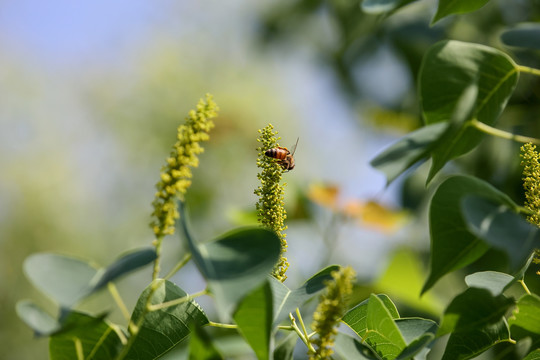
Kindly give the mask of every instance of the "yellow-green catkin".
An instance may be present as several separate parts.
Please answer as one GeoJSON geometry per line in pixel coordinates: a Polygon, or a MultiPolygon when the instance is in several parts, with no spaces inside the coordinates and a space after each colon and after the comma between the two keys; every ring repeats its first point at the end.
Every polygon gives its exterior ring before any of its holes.
{"type": "Polygon", "coordinates": [[[539,163],[540,155],[535,149],[536,147],[529,142],[521,147],[521,157],[522,159],[521,164],[523,167],[523,174],[522,178],[524,183],[525,195],[526,199],[525,206],[530,212],[530,214],[527,218],[528,221],[540,227],[540,161],[539,163]]]}
{"type": "Polygon", "coordinates": [[[261,145],[256,149],[259,153],[257,160],[257,165],[261,170],[257,176],[262,183],[254,192],[259,198],[256,207],[259,222],[262,226],[273,230],[279,237],[281,241],[281,254],[280,259],[273,271],[273,276],[282,282],[288,277],[285,274],[289,265],[287,259],[284,255],[287,248],[286,234],[282,232],[288,227],[283,224],[286,218],[286,212],[284,206],[284,190],[285,184],[279,185],[282,178],[283,169],[275,160],[265,155],[266,150],[279,146],[278,142],[277,133],[273,131],[273,126],[270,124],[259,131],[260,135],[257,140],[261,145]]]}
{"type": "Polygon", "coordinates": [[[333,352],[334,340],[337,333],[337,328],[342,317],[347,310],[348,299],[352,291],[356,275],[354,270],[349,266],[332,272],[331,274],[333,279],[327,283],[327,289],[326,293],[322,295],[318,306],[313,316],[312,329],[316,334],[311,341],[315,348],[315,352],[310,351],[308,354],[310,360],[325,360],[330,359],[333,352]]]}
{"type": "Polygon", "coordinates": [[[206,94],[206,100],[199,100],[196,109],[190,111],[183,124],[178,127],[176,142],[160,173],[160,179],[156,185],[157,192],[152,203],[153,209],[151,227],[155,235],[154,243],[158,257],[155,263],[153,277],[156,278],[159,272],[159,260],[161,249],[161,243],[164,236],[174,234],[176,221],[179,217],[178,206],[178,201],[182,201],[187,190],[191,183],[192,174],[191,167],[197,167],[199,163],[198,155],[204,151],[199,143],[209,140],[209,132],[214,126],[212,119],[216,117],[219,109],[213,99],[212,95],[206,94]]]}
{"type": "MultiPolygon", "coordinates": [[[[525,195],[526,199],[525,203],[525,207],[530,213],[527,218],[529,222],[540,227],[540,154],[535,150],[536,146],[530,143],[526,143],[521,148],[521,164],[523,167],[523,174],[522,179],[524,183],[525,195]]],[[[540,250],[536,249],[533,262],[540,265],[540,250]]],[[[536,273],[540,276],[540,270],[536,273]]]]}

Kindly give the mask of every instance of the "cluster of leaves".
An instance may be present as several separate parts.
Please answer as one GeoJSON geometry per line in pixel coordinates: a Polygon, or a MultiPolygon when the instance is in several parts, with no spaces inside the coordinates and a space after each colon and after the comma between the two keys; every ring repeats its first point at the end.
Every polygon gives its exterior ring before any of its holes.
{"type": "MultiPolygon", "coordinates": [[[[207,332],[208,327],[236,329],[259,359],[292,359],[295,346],[299,339],[305,343],[307,352],[317,334],[308,334],[300,310],[311,299],[325,291],[339,266],[329,266],[317,272],[298,288],[292,289],[269,275],[279,260],[282,249],[279,236],[273,231],[261,228],[237,229],[211,242],[196,242],[189,232],[185,215],[180,215],[184,246],[189,251],[173,270],[177,270],[191,259],[205,280],[206,286],[200,293],[190,295],[168,279],[175,271],[163,278],[153,280],[141,294],[132,314],[125,309],[113,283],[122,276],[156,260],[155,249],[143,249],[124,255],[107,267],[99,269],[80,259],[52,254],[39,254],[29,257],[23,267],[33,284],[58,304],[59,312],[55,318],[30,300],[21,301],[17,307],[18,315],[40,336],[49,336],[50,359],[156,359],[189,341],[189,359],[213,359],[227,357],[207,332]],[[126,314],[128,326],[110,323],[105,313],[93,315],[78,311],[76,307],[84,299],[106,287],[126,314]],[[199,295],[212,295],[218,315],[229,324],[213,322],[196,301],[199,295]]],[[[488,269],[464,277],[468,288],[450,301],[439,322],[417,317],[401,317],[393,301],[385,294],[373,294],[358,304],[350,304],[340,320],[355,333],[355,337],[339,331],[335,339],[335,356],[346,359],[424,359],[436,343],[447,337],[442,359],[470,359],[500,344],[508,351],[529,360],[540,358],[540,297],[527,289],[523,278],[540,244],[539,227],[525,220],[528,213],[508,196],[485,181],[473,176],[455,175],[442,181],[433,194],[429,208],[429,222],[431,241],[430,272],[421,292],[429,291],[443,276],[476,263],[488,252],[500,252],[509,260],[507,273],[488,269]],[[521,285],[521,293],[516,291],[516,284],[521,285]]],[[[540,71],[516,64],[507,54],[488,46],[456,41],[444,41],[435,44],[426,52],[418,69],[420,104],[425,126],[407,135],[374,159],[372,165],[384,172],[390,182],[417,163],[431,158],[431,169],[427,179],[428,185],[448,162],[475,149],[487,134],[520,141],[535,140],[503,132],[493,127],[508,103],[523,72],[540,75],[540,71]]],[[[441,1],[433,22],[447,15],[474,11],[489,0],[441,1]]],[[[538,47],[534,41],[537,27],[505,31],[500,39],[508,45],[538,47]]],[[[408,0],[383,1],[366,0],[361,4],[364,11],[390,13],[410,4],[408,0]]],[[[308,1],[312,6],[322,2],[308,1]]]]}

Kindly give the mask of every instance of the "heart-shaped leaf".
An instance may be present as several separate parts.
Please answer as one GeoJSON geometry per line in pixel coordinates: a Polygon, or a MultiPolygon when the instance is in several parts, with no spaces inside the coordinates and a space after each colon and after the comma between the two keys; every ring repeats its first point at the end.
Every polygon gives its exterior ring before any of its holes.
{"type": "Polygon", "coordinates": [[[472,274],[465,277],[465,281],[468,287],[480,288],[488,290],[493,296],[497,296],[503,293],[504,290],[514,283],[515,278],[511,275],[499,272],[493,271],[484,271],[472,274]]]}
{"type": "Polygon", "coordinates": [[[269,359],[270,343],[270,338],[272,326],[272,292],[268,282],[264,282],[261,286],[250,293],[242,300],[235,312],[233,317],[238,326],[240,332],[250,345],[255,352],[259,360],[269,359]]]}
{"type": "Polygon", "coordinates": [[[475,119],[488,125],[493,125],[503,110],[515,87],[519,76],[517,67],[510,57],[496,49],[481,45],[454,41],[443,41],[432,46],[424,56],[419,75],[419,94],[423,116],[427,125],[453,120],[454,125],[451,130],[432,152],[433,162],[428,179],[428,183],[446,162],[468,152],[477,146],[484,135],[468,124],[475,119]],[[466,110],[467,106],[458,106],[460,102],[467,104],[465,93],[472,85],[478,88],[471,111],[457,110],[462,107],[466,110]],[[469,113],[471,114],[463,119],[461,115],[469,113]]]}
{"type": "MultiPolygon", "coordinates": [[[[343,316],[342,321],[352,329],[360,338],[365,339],[368,329],[367,317],[368,311],[368,307],[371,297],[365,300],[351,309],[343,316]]],[[[394,304],[390,298],[387,295],[382,294],[378,295],[378,297],[382,302],[390,314],[392,319],[399,319],[399,314],[394,304]]]]}
{"type": "Polygon", "coordinates": [[[534,334],[540,335],[540,297],[534,294],[526,294],[518,300],[516,308],[513,313],[512,317],[508,321],[511,328],[518,327],[534,334]]]}
{"type": "Polygon", "coordinates": [[[527,24],[520,27],[506,31],[501,34],[501,40],[504,44],[508,46],[526,48],[530,49],[539,50],[540,48],[540,43],[538,40],[540,36],[540,26],[537,24],[527,24]]]}
{"type": "Polygon", "coordinates": [[[461,207],[461,200],[466,196],[472,194],[482,196],[515,209],[517,205],[505,194],[499,191],[486,182],[474,177],[464,176],[454,176],[445,180],[437,189],[432,198],[429,211],[429,217],[431,240],[430,274],[423,287],[422,293],[431,288],[442,276],[472,263],[478,259],[489,249],[489,245],[476,236],[468,231],[467,224],[462,216],[461,207]]]}

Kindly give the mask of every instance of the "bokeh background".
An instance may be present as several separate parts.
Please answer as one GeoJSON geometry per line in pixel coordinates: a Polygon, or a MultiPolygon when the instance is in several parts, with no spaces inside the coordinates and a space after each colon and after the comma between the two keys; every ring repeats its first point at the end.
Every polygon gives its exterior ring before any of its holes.
{"type": "MultiPolygon", "coordinates": [[[[124,251],[151,243],[150,208],[159,171],[175,139],[177,126],[205,93],[212,93],[221,110],[187,198],[194,234],[204,242],[231,228],[254,223],[257,130],[271,122],[280,133],[282,146],[291,147],[299,137],[295,170],[284,175],[287,185],[289,286],[294,288],[327,263],[352,265],[366,294],[374,290],[387,292],[407,313],[434,317],[444,307],[447,292],[456,293],[464,283],[449,276],[420,300],[417,295],[426,273],[429,238],[425,207],[432,188],[424,189],[426,168],[424,164],[387,188],[384,177],[369,166],[369,161],[388,144],[421,125],[415,81],[423,53],[432,43],[447,38],[482,43],[501,48],[499,32],[519,22],[539,20],[539,1],[493,1],[475,13],[443,20],[432,28],[429,24],[438,3],[432,0],[418,1],[389,16],[366,14],[355,0],[246,1],[151,1],[133,0],[72,2],[64,0],[34,1],[0,1],[0,320],[0,359],[46,358],[47,340],[32,340],[32,332],[15,315],[15,302],[30,297],[54,313],[57,308],[30,286],[23,272],[23,260],[33,252],[48,251],[78,256],[105,266],[124,251]]],[[[480,148],[445,169],[445,173],[468,172],[488,180],[517,199],[522,198],[517,144],[487,139],[480,148]]],[[[500,123],[501,128],[538,136],[538,81],[526,77],[521,83],[500,123]]],[[[120,290],[130,308],[151,277],[148,268],[119,282],[120,290]]],[[[86,311],[109,309],[113,320],[122,321],[108,294],[97,295],[80,306],[86,311]]],[[[202,280],[188,267],[172,279],[188,291],[202,290],[202,280]]],[[[182,251],[177,236],[166,240],[165,268],[175,263],[182,251]]],[[[538,54],[504,48],[522,65],[538,66],[538,54]]]]}

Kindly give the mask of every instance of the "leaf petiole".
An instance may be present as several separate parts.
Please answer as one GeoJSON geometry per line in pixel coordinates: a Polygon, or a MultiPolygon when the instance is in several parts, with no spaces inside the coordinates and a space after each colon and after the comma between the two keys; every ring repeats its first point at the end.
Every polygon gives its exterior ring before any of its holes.
{"type": "Polygon", "coordinates": [[[478,130],[487,134],[498,137],[522,143],[531,143],[540,145],[540,139],[519,135],[514,134],[506,131],[495,128],[477,120],[478,119],[473,119],[469,121],[468,125],[473,127],[478,130]]]}

